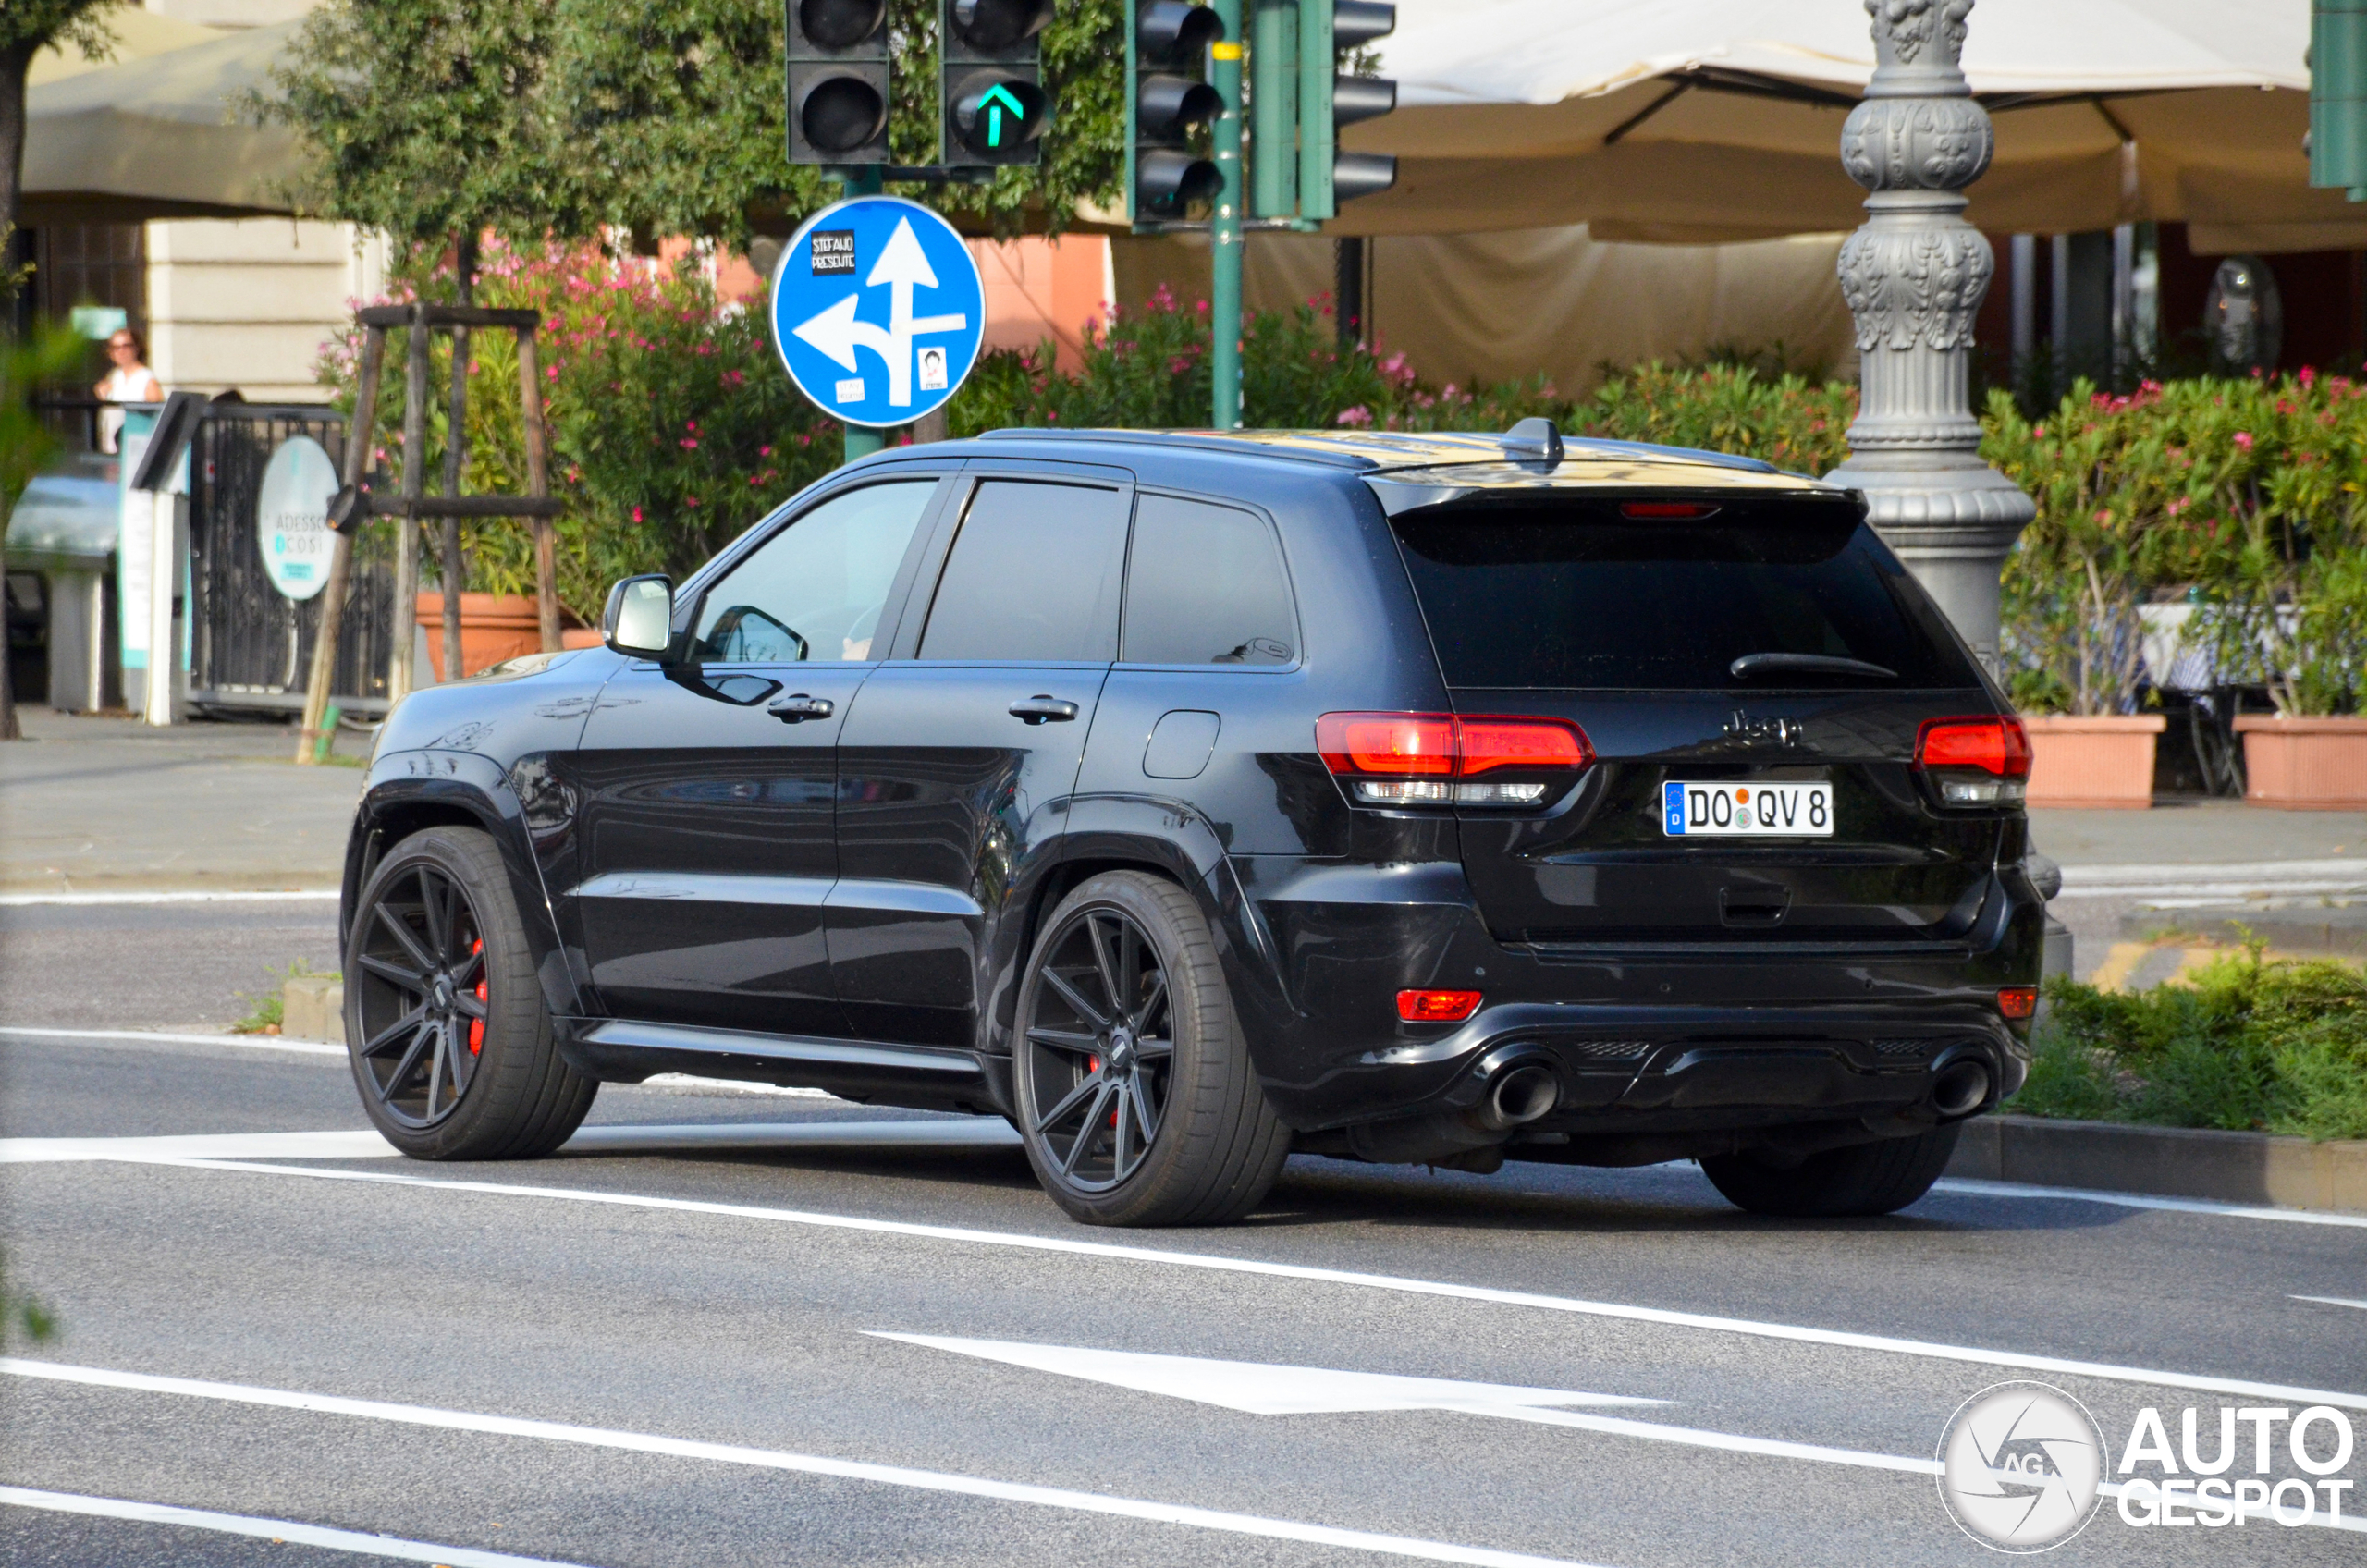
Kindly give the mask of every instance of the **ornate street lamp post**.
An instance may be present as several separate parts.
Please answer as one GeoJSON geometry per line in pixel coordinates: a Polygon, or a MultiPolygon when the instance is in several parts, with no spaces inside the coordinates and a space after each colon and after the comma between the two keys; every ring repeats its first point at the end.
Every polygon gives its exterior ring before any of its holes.
{"type": "Polygon", "coordinates": [[[1997,669],[2001,563],[2035,511],[2032,500],[1978,456],[1981,430],[1968,407],[1968,361],[1974,317],[1995,271],[1990,244],[1961,214],[1968,202],[1961,190],[1986,170],[1994,147],[1989,116],[1971,97],[1959,61],[1972,0],[1865,0],[1878,63],[1864,97],[1845,123],[1841,159],[1849,177],[1869,190],[1868,220],[1843,246],[1837,268],[1854,322],[1861,365],[1860,412],[1847,433],[1853,457],[1828,478],[1868,494],[1872,525],[1913,570],[1986,666],[1997,669]]]}

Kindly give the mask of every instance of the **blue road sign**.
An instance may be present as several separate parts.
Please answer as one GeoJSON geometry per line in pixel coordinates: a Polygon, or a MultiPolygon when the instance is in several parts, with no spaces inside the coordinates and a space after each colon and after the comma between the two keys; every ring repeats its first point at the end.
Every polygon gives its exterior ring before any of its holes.
{"type": "Polygon", "coordinates": [[[865,195],[836,203],[806,221],[784,250],[772,283],[771,310],[775,341],[792,380],[819,408],[852,425],[883,427],[905,424],[946,403],[978,357],[984,324],[983,285],[976,266],[957,231],[931,210],[900,198],[865,195]]]}

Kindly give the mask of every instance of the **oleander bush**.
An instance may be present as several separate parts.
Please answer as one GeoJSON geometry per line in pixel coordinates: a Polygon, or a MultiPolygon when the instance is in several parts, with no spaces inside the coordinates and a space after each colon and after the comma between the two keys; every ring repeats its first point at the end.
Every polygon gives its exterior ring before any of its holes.
{"type": "Polygon", "coordinates": [[[2183,597],[2196,606],[2188,636],[2210,654],[2223,683],[2263,687],[2280,714],[2353,712],[2367,694],[2367,385],[2304,371],[2281,377],[2206,377],[2142,385],[2133,395],[2111,396],[2082,381],[2043,419],[2025,421],[2005,394],[1993,393],[1984,419],[1984,455],[2036,498],[2040,513],[2008,562],[2005,579],[2005,642],[2015,698],[2027,709],[2086,714],[2132,712],[2140,697],[2139,610],[2147,604],[2183,597]]]}
{"type": "Polygon", "coordinates": [[[2018,1114],[2296,1134],[2317,1139],[2367,1139],[2367,974],[2356,964],[2335,960],[2271,961],[2256,946],[2214,960],[2177,983],[2117,994],[2057,977],[2046,986],[2047,1008],[2033,1037],[2035,1058],[2030,1080],[2004,1109],[2018,1114]]]}

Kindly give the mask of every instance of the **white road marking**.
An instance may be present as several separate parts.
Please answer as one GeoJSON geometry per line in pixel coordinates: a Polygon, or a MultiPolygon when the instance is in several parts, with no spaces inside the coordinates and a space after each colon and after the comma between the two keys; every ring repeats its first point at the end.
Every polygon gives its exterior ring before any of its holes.
{"type": "Polygon", "coordinates": [[[94,1030],[0,1026],[0,1037],[15,1038],[111,1040],[206,1045],[344,1058],[349,1054],[343,1046],[276,1036],[118,1030],[94,1030]]]}
{"type": "Polygon", "coordinates": [[[1059,1509],[1485,1568],[1585,1568],[1564,1560],[1160,1502],[898,1466],[567,1424],[8,1358],[0,1360],[0,1373],[67,1383],[209,1399],[246,1404],[759,1467],[1059,1509]]]}
{"type": "Polygon", "coordinates": [[[2242,898],[2343,892],[2367,886],[2367,859],[2318,859],[2256,863],[2200,863],[2175,864],[2104,864],[2064,866],[2061,897],[2142,897],[2151,901],[2214,901],[2242,898]]]}
{"type": "Polygon", "coordinates": [[[0,894],[0,907],[55,906],[155,905],[188,903],[310,900],[334,901],[341,897],[339,889],[235,890],[135,890],[99,892],[50,891],[0,894]]]}
{"type": "Polygon", "coordinates": [[[2367,1228],[2367,1215],[2238,1205],[2203,1200],[1957,1179],[1944,1179],[1934,1183],[1932,1191],[1960,1194],[2040,1200],[2073,1200],[2135,1208],[2346,1228],[2367,1228]]]}
{"type": "Polygon", "coordinates": [[[32,1138],[0,1139],[0,1164],[95,1160],[177,1163],[189,1158],[317,1158],[337,1159],[393,1158],[399,1153],[374,1130],[350,1131],[163,1135],[136,1137],[32,1138]]]}
{"type": "MultiPolygon", "coordinates": [[[[781,1123],[602,1124],[581,1127],[560,1152],[650,1152],[679,1148],[852,1147],[894,1146],[1017,1147],[1018,1135],[999,1118],[937,1121],[860,1121],[781,1123]]],[[[374,1130],[0,1140],[0,1164],[88,1160],[179,1164],[192,1160],[251,1160],[287,1158],[360,1159],[399,1158],[399,1152],[374,1130]]]]}
{"type": "MultiPolygon", "coordinates": [[[[1426,1410],[1483,1415],[1725,1452],[1934,1476],[1944,1473],[1940,1461],[1688,1427],[1558,1408],[1572,1404],[1663,1404],[1670,1402],[1563,1390],[1084,1348],[868,1330],[868,1335],[1260,1415],[1426,1410]]],[[[2323,1523],[2367,1532],[2367,1519],[2323,1523]]],[[[2107,1482],[2102,1489],[2116,1497],[2123,1486],[2107,1482]]],[[[2263,1503],[2244,1513],[2264,1516],[2269,1507],[2263,1503]]]]}
{"type": "Polygon", "coordinates": [[[1077,1347],[870,1330],[870,1336],[1257,1415],[1444,1410],[1499,1415],[1502,1407],[1665,1404],[1667,1401],[1569,1390],[1077,1347]]]}
{"type": "Polygon", "coordinates": [[[406,1540],[305,1524],[173,1506],[0,1486],[0,1503],[61,1513],[181,1526],[323,1548],[356,1554],[446,1565],[449,1568],[574,1568],[550,1560],[406,1540]]]}
{"type": "Polygon", "coordinates": [[[287,1178],[377,1182],[487,1195],[587,1203],[680,1212],[1309,1281],[1498,1305],[1983,1366],[1998,1366],[2162,1388],[2178,1388],[2367,1410],[2367,1395],[1768,1322],[1304,1265],[1036,1235],[629,1194],[438,1179],[395,1173],[190,1158],[155,1161],[192,1169],[246,1171],[287,1178]]]}
{"type": "Polygon", "coordinates": [[[2367,1301],[2311,1295],[2292,1295],[2290,1299],[2312,1303],[2340,1305],[2367,1311],[2367,1301]]]}

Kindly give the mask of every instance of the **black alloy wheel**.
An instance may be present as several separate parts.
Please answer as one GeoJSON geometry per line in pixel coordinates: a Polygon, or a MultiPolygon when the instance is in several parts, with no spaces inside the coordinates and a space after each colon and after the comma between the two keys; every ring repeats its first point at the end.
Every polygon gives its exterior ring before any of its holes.
{"type": "Polygon", "coordinates": [[[1012,1063],[1012,1107],[1029,1161],[1051,1200],[1080,1223],[1134,1226],[1225,1223],[1249,1213],[1269,1193],[1288,1155],[1292,1136],[1266,1099],[1238,1021],[1216,936],[1195,897],[1171,879],[1132,869],[1103,872],[1076,886],[1048,917],[1021,979],[1012,1063]]]}
{"type": "Polygon", "coordinates": [[[1024,1109],[1029,1130],[1051,1151],[1065,1182],[1083,1193],[1108,1192],[1139,1171],[1164,1121],[1174,1058],[1173,1010],[1164,966],[1149,935],[1124,911],[1106,906],[1078,911],[1052,934],[1044,949],[1023,1047],[1030,1055],[1028,1083],[1033,1101],[1024,1109]]]}
{"type": "Polygon", "coordinates": [[[451,875],[423,862],[389,885],[380,887],[363,913],[356,954],[363,1040],[356,1054],[367,1092],[388,1118],[408,1128],[430,1128],[455,1114],[475,1080],[482,1055],[490,998],[482,923],[466,891],[451,875]]]}
{"type": "Polygon", "coordinates": [[[345,1027],[349,1058],[365,1113],[388,1142],[406,1155],[429,1160],[537,1158],[563,1145],[590,1109],[598,1083],[570,1067],[560,1051],[516,895],[496,840],[480,829],[443,825],[401,839],[386,850],[356,902],[345,947],[345,1027]]]}

